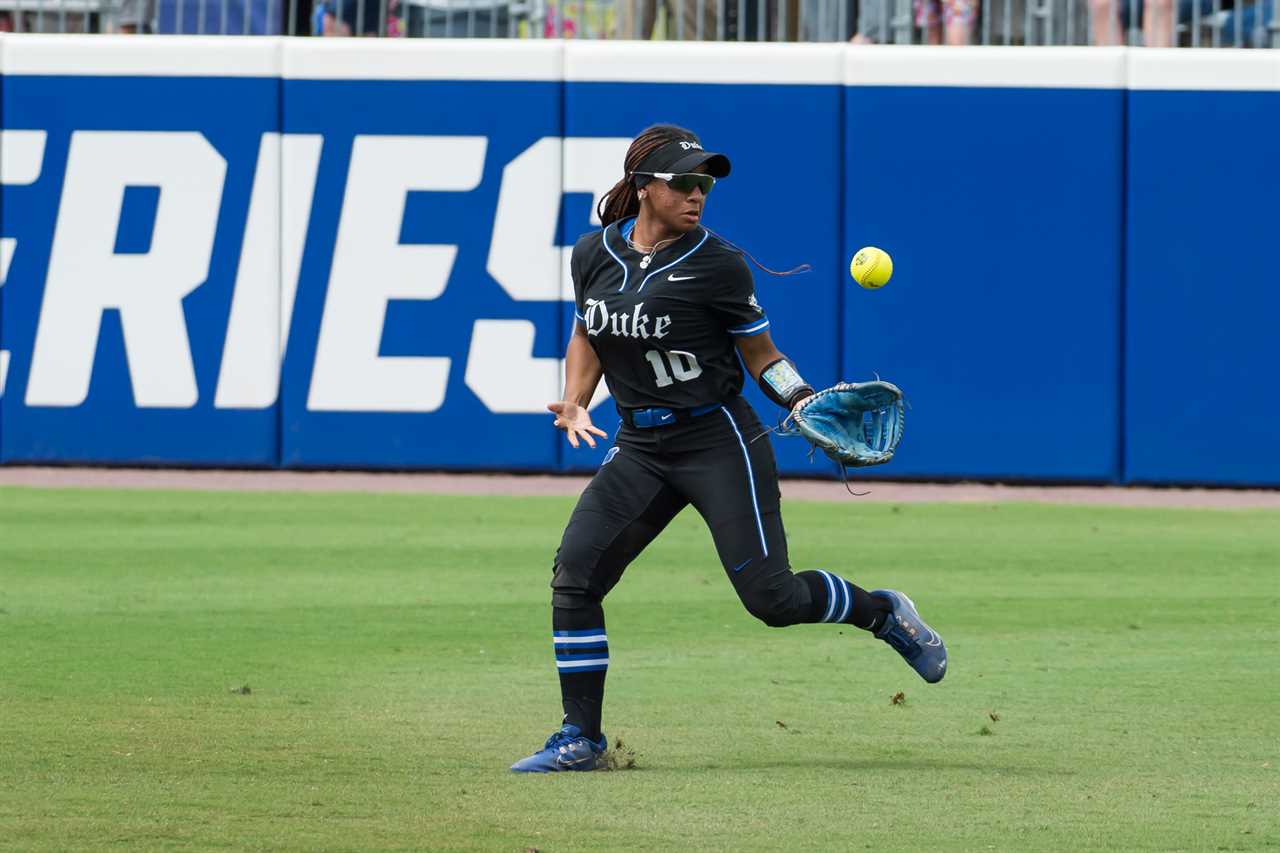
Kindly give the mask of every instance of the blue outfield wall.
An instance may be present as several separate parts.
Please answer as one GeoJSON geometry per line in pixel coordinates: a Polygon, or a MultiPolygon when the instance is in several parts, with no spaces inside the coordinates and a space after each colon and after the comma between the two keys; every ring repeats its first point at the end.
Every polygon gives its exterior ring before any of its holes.
{"type": "MultiPolygon", "coordinates": [[[[594,203],[617,179],[628,139],[657,120],[687,125],[733,158],[734,172],[712,195],[706,223],[775,269],[810,263],[807,275],[756,278],[777,341],[815,384],[880,375],[901,384],[911,401],[905,444],[881,476],[1280,485],[1280,404],[1275,391],[1277,287],[1273,226],[1280,187],[1267,158],[1280,144],[1280,57],[1263,52],[846,48],[838,45],[387,42],[365,40],[61,37],[0,37],[0,463],[81,462],[252,466],[592,470],[605,451],[571,451],[552,428],[543,406],[560,395],[563,348],[572,324],[566,248],[596,223],[594,203]],[[852,286],[845,267],[855,249],[871,243],[896,257],[894,282],[875,293],[852,286]]],[[[784,473],[831,474],[798,440],[775,441],[784,473]]],[[[607,430],[618,420],[603,392],[592,411],[607,430]]],[[[774,408],[747,389],[766,423],[774,408]]]]}
{"type": "MultiPolygon", "coordinates": [[[[1129,95],[1126,347],[1126,475],[1133,482],[1192,482],[1231,485],[1280,485],[1280,245],[1280,60],[1250,64],[1259,89],[1248,91],[1171,91],[1160,88],[1162,78],[1191,73],[1185,59],[1175,55],[1156,58],[1135,69],[1140,84],[1153,83],[1129,95]]],[[[1215,71],[1228,72],[1240,56],[1212,57],[1215,71]]]]}
{"type": "MultiPolygon", "coordinates": [[[[559,301],[518,302],[486,271],[490,233],[507,164],[544,138],[561,138],[561,86],[556,82],[352,81],[285,80],[284,133],[320,135],[324,143],[284,371],[281,415],[283,464],[308,466],[433,467],[547,469],[557,466],[557,435],[546,429],[548,417],[535,411],[492,412],[479,396],[470,347],[481,323],[516,322],[534,334],[521,356],[550,361],[562,357],[564,334],[559,301]],[[351,314],[359,311],[373,324],[382,321],[379,343],[375,329],[352,321],[351,314]],[[386,301],[371,305],[368,293],[375,288],[386,301]],[[382,190],[366,196],[376,181],[382,190]]],[[[558,397],[554,382],[544,384],[536,405],[558,397]]],[[[558,196],[558,180],[551,174],[551,186],[538,188],[550,202],[558,196]]]]}
{"type": "Polygon", "coordinates": [[[238,268],[260,136],[276,128],[279,85],[274,78],[163,78],[7,76],[3,79],[4,145],[34,145],[10,138],[16,132],[43,131],[43,166],[34,182],[4,187],[3,235],[16,242],[4,289],[3,346],[11,355],[1,414],[0,452],[6,461],[68,461],[272,465],[278,460],[276,407],[247,410],[214,407],[214,392],[238,268]],[[152,288],[167,295],[137,302],[141,289],[152,288]],[[189,251],[201,259],[181,262],[170,254],[189,251]],[[155,109],[157,101],[171,105],[163,113],[155,109]]]}
{"type": "Polygon", "coordinates": [[[861,377],[873,370],[902,386],[912,407],[907,422],[913,451],[895,460],[897,474],[932,477],[1115,480],[1120,477],[1118,378],[1119,374],[1124,100],[1120,90],[851,87],[848,91],[845,256],[864,244],[890,246],[903,261],[894,281],[880,292],[853,292],[846,302],[844,374],[861,377]],[[894,130],[888,134],[855,132],[867,114],[894,130]]]}

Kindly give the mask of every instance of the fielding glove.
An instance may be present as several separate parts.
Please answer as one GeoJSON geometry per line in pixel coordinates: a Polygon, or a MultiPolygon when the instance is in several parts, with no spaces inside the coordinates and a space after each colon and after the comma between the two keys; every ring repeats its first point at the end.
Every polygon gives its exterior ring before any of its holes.
{"type": "Polygon", "coordinates": [[[840,383],[814,394],[799,403],[783,423],[783,434],[801,435],[836,462],[853,467],[862,467],[886,463],[892,458],[902,437],[904,428],[904,406],[902,393],[898,387],[888,382],[878,380],[860,383],[840,383]]]}

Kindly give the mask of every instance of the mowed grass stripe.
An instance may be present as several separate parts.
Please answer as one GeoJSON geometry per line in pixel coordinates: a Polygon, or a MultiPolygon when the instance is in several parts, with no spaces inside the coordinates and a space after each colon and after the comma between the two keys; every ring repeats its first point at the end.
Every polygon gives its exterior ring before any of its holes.
{"type": "Polygon", "coordinates": [[[540,744],[559,718],[548,612],[551,559],[572,500],[408,495],[219,493],[0,489],[0,849],[457,850],[1267,850],[1280,848],[1280,664],[1280,513],[1017,505],[786,504],[793,565],[834,570],[861,584],[906,589],[948,640],[952,671],[941,685],[926,687],[889,649],[853,629],[824,626],[766,629],[738,605],[699,518],[686,511],[632,568],[607,603],[611,658],[605,730],[636,751],[637,770],[552,777],[516,777],[504,768],[540,744]]]}

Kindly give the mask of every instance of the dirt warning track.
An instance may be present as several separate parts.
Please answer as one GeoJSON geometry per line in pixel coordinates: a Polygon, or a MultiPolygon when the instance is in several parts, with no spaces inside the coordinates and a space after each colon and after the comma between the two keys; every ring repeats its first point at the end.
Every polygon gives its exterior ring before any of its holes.
{"type": "MultiPolygon", "coordinates": [[[[577,496],[590,478],[579,476],[330,471],[280,471],[4,466],[0,468],[0,485],[46,488],[122,488],[204,490],[428,493],[472,495],[542,495],[577,496]]],[[[831,481],[784,479],[781,484],[784,499],[859,502],[1007,502],[1012,501],[1154,507],[1242,508],[1280,509],[1280,490],[1066,486],[1035,486],[971,483],[904,483],[858,480],[853,489],[866,495],[851,496],[842,484],[831,481]]]]}

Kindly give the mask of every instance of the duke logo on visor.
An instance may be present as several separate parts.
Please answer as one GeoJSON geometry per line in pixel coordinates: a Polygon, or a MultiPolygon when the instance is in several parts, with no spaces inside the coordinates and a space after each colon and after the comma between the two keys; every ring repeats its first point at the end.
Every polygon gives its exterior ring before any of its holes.
{"type": "Polygon", "coordinates": [[[701,188],[704,194],[709,193],[716,179],[727,177],[731,169],[730,161],[725,155],[704,150],[693,140],[679,140],[665,144],[649,155],[639,164],[632,174],[638,187],[643,186],[655,178],[663,180],[678,192],[691,192],[695,186],[701,188]],[[704,172],[696,172],[701,167],[704,172]]]}

